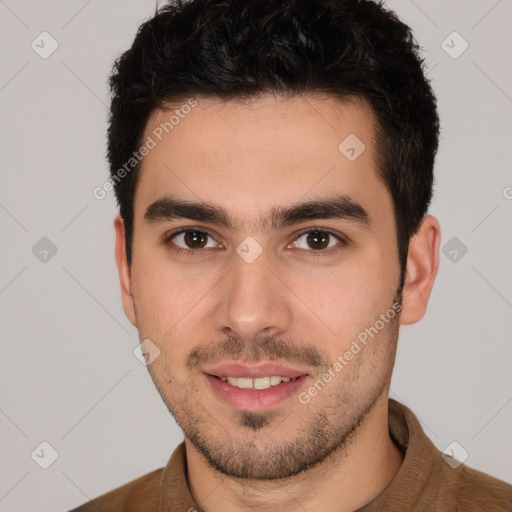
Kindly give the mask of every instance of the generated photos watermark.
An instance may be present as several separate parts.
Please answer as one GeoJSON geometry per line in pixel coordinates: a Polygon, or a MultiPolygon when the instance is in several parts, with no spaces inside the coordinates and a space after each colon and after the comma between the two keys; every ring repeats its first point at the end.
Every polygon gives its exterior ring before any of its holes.
{"type": "Polygon", "coordinates": [[[132,172],[147,154],[156,147],[159,142],[163,140],[164,136],[170,133],[191,111],[198,103],[195,98],[189,98],[188,101],[175,110],[168,120],[159,124],[146,139],[144,143],[133,154],[123,165],[100,186],[95,187],[92,192],[95,199],[100,200],[104,199],[114,188],[114,184],[119,182],[132,172]]]}
{"type": "Polygon", "coordinates": [[[348,350],[343,354],[338,356],[336,361],[332,365],[308,390],[301,392],[298,396],[299,402],[304,405],[309,403],[328,383],[338,375],[341,371],[367,344],[369,340],[375,338],[379,333],[402,309],[402,305],[395,302],[385,313],[380,315],[379,319],[371,326],[366,328],[357,335],[356,339],[353,340],[348,350]]]}

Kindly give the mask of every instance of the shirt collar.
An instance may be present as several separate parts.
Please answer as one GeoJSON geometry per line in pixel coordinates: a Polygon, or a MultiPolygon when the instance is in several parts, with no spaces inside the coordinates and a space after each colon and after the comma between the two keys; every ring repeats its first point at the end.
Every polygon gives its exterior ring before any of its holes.
{"type": "Polygon", "coordinates": [[[390,436],[402,452],[404,459],[398,472],[390,484],[376,497],[372,501],[355,512],[414,510],[420,498],[428,484],[435,467],[444,463],[441,458],[439,451],[429,438],[425,434],[422,427],[414,413],[406,406],[391,398],[388,401],[388,419],[390,436]]]}

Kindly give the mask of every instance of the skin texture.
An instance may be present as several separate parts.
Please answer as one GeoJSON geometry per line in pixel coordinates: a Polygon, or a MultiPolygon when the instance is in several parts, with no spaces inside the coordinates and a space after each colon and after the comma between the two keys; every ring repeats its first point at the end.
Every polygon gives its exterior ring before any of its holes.
{"type": "MultiPolygon", "coordinates": [[[[156,387],[185,434],[189,483],[194,497],[202,510],[296,510],[298,501],[306,510],[349,511],[368,503],[392,481],[404,459],[388,434],[387,400],[400,324],[410,324],[422,319],[437,271],[440,231],[436,218],[427,215],[410,243],[400,314],[390,321],[306,404],[297,399],[299,392],[307,391],[350,347],[353,340],[401,300],[397,294],[400,272],[392,198],[376,173],[373,114],[365,101],[358,98],[339,99],[316,96],[285,98],[266,95],[251,101],[221,101],[197,97],[198,103],[144,159],[135,197],[132,266],[126,262],[124,223],[116,217],[116,257],[125,312],[143,340],[148,338],[161,352],[148,368],[156,387]],[[232,408],[214,392],[203,371],[214,364],[235,361],[257,364],[272,360],[308,373],[299,390],[280,403],[258,414],[232,408]],[[344,194],[361,205],[369,215],[369,228],[349,219],[308,220],[274,230],[260,221],[271,209],[324,198],[344,194]],[[144,217],[147,207],[167,193],[187,201],[212,203],[225,209],[236,221],[234,229],[187,219],[148,222],[144,217]],[[349,161],[337,148],[348,135],[355,134],[366,146],[357,160],[349,161]],[[165,240],[165,235],[188,226],[205,232],[205,249],[181,236],[165,240]],[[250,235],[263,250],[258,258],[249,264],[235,250],[250,235]],[[303,229],[316,228],[339,234],[346,242],[325,234],[327,248],[319,250],[303,229]],[[172,246],[194,254],[176,253],[172,246]]],[[[144,139],[171,114],[158,110],[149,119],[144,139]]]]}

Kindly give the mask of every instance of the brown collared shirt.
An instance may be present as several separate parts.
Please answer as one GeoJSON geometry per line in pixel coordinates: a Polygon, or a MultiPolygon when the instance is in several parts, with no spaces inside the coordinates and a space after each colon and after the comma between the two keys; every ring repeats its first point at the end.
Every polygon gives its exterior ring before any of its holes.
{"type": "MultiPolygon", "coordinates": [[[[356,512],[443,512],[447,511],[466,512],[512,512],[512,486],[487,474],[471,468],[463,464],[449,463],[443,459],[440,452],[424,432],[418,420],[409,408],[393,399],[389,399],[389,429],[391,437],[404,454],[404,459],[401,467],[394,479],[382,493],[356,512]]],[[[166,467],[155,470],[74,509],[71,512],[202,512],[191,495],[187,479],[185,446],[182,442],[174,451],[166,467]]]]}

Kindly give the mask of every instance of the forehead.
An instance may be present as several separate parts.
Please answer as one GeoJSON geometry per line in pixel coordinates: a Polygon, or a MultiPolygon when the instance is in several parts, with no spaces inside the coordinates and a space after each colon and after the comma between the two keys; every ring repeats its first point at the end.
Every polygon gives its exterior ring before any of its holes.
{"type": "MultiPolygon", "coordinates": [[[[383,196],[384,186],[377,175],[374,141],[375,123],[372,111],[364,100],[354,97],[342,100],[330,97],[300,96],[285,98],[268,95],[248,101],[238,100],[227,101],[198,97],[192,100],[175,103],[164,110],[154,110],[146,126],[143,142],[151,139],[153,147],[144,158],[140,170],[135,203],[135,217],[142,217],[146,206],[167,194],[176,195],[184,199],[221,204],[243,216],[255,219],[278,204],[302,201],[321,197],[326,194],[339,193],[361,201],[376,195],[383,196]]],[[[389,197],[383,197],[386,207],[390,207],[389,197]]]]}

